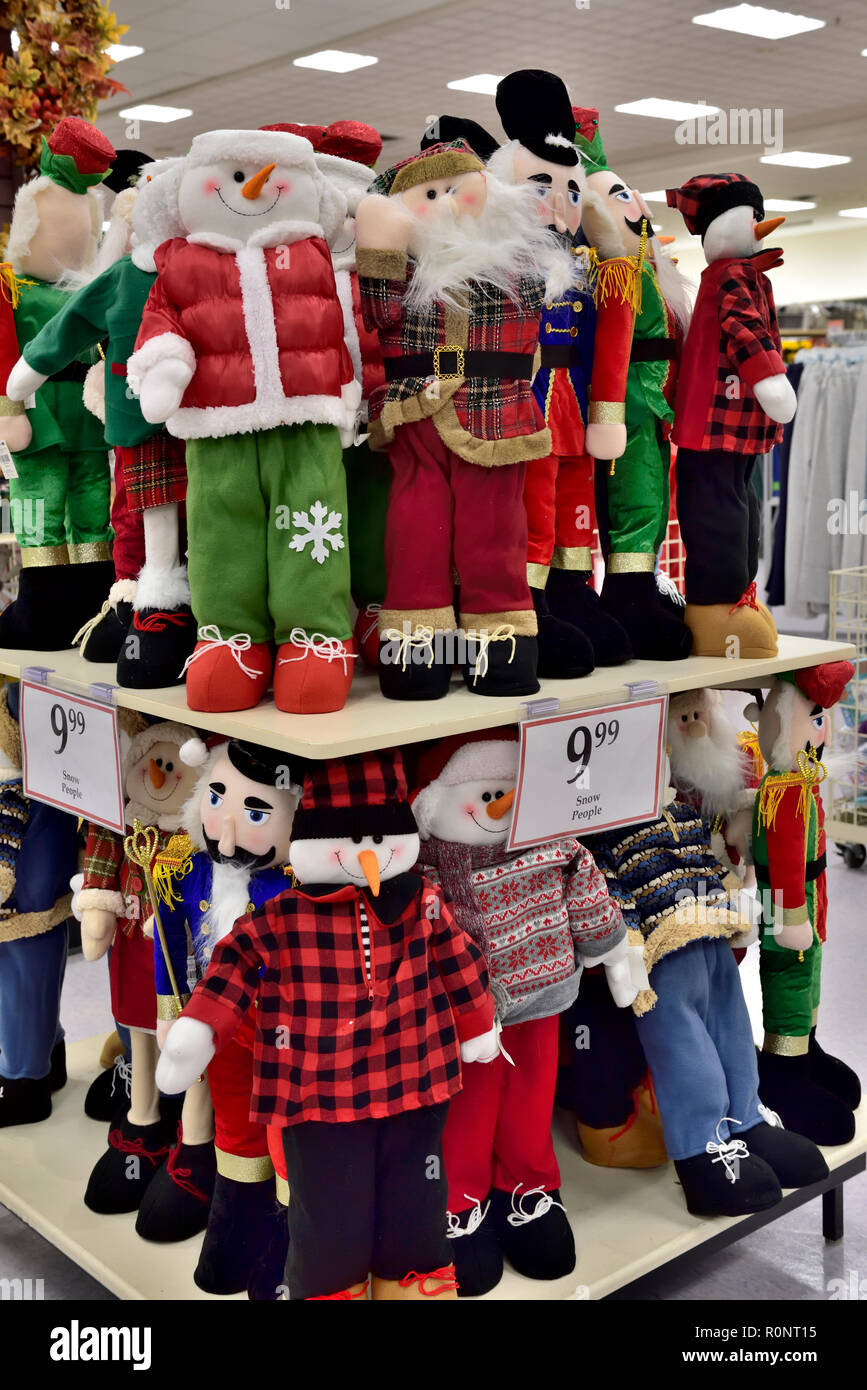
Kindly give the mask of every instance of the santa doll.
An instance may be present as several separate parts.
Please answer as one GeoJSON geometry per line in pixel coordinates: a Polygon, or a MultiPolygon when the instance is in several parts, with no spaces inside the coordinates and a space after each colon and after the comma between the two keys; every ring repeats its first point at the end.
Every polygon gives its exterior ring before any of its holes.
{"type": "MultiPolygon", "coordinates": [[[[7,394],[7,372],[0,381],[0,434],[13,454],[17,476],[10,480],[9,488],[16,539],[23,552],[18,598],[0,614],[0,646],[52,650],[68,647],[81,624],[99,607],[111,584],[108,458],[101,425],[82,403],[82,387],[88,367],[96,359],[89,354],[64,366],[33,400],[7,394]]],[[[9,264],[0,273],[0,299],[9,300],[4,357],[12,362],[67,301],[70,290],[63,286],[64,275],[88,267],[95,259],[103,215],[98,186],[109,171],[115,150],[91,124],[77,117],[65,117],[42,143],[39,176],[22,186],[16,195],[6,252],[9,264]]]]}
{"type": "Polygon", "coordinates": [[[456,1286],[446,1238],[446,1185],[441,1142],[448,1102],[461,1087],[461,1061],[478,1065],[497,1054],[492,1005],[482,954],[458,926],[441,890],[413,871],[420,847],[416,823],[408,803],[401,755],[395,749],[317,764],[307,772],[289,851],[298,884],[244,917],[216,946],[207,971],[169,1035],[159,1068],[159,1081],[172,1092],[187,1084],[230,1041],[254,999],[257,1003],[251,1118],[280,1128],[289,1188],[287,1284],[291,1299],[364,1299],[371,1276],[373,1299],[454,1298],[456,1286]]]}
{"type": "Polygon", "coordinates": [[[552,1279],[568,1275],[575,1266],[575,1239],[561,1199],[559,1167],[554,1153],[551,1126],[558,1058],[559,1016],[576,998],[584,965],[603,965],[614,1001],[623,1008],[634,1000],[625,927],[589,854],[576,839],[566,838],[522,851],[506,851],[518,768],[517,734],[494,729],[480,735],[454,736],[434,745],[419,761],[413,805],[421,837],[420,866],[451,900],[458,923],[485,955],[502,1032],[502,1054],[487,1068],[467,1068],[462,1091],[452,1099],[444,1132],[444,1151],[449,1188],[449,1228],[459,1286],[465,1295],[483,1294],[500,1282],[505,1254],[517,1271],[531,1278],[552,1279]]]}
{"type": "MultiPolygon", "coordinates": [[[[495,103],[509,141],[487,161],[491,171],[512,182],[526,182],[537,196],[539,215],[574,257],[575,282],[560,295],[546,299],[540,327],[540,364],[533,381],[534,395],[552,434],[552,454],[528,465],[525,492],[529,528],[528,577],[539,623],[540,675],[570,677],[586,674],[596,665],[619,665],[633,654],[625,629],[601,609],[592,581],[591,551],[595,521],[593,460],[586,448],[589,391],[596,336],[595,268],[580,227],[588,188],[575,145],[576,126],[568,91],[559,76],[540,70],[519,70],[508,75],[498,84],[495,103]]],[[[620,324],[620,336],[600,334],[600,350],[628,360],[630,336],[626,322],[620,324]]]]}
{"type": "Polygon", "coordinates": [[[525,186],[509,186],[489,173],[464,140],[435,144],[378,175],[373,193],[359,205],[357,262],[366,324],[379,332],[385,367],[386,387],[371,398],[371,440],[389,449],[393,473],[386,527],[386,597],[379,618],[381,691],[391,699],[431,699],[445,696],[456,656],[469,690],[482,695],[527,694],[537,690],[537,621],[526,577],[527,521],[522,499],[526,462],[550,455],[550,438],[530,389],[547,273],[558,279],[561,291],[572,279],[572,265],[538,216],[535,195],[525,186]],[[460,587],[460,617],[453,610],[455,569],[460,587]]]}
{"type": "Polygon", "coordinates": [[[752,829],[752,853],[763,912],[760,963],[764,1033],[758,1064],[763,1095],[788,1126],[822,1144],[843,1144],[855,1135],[854,1111],[860,1103],[861,1089],[857,1074],[842,1061],[825,1053],[816,1038],[823,947],[826,939],[827,900],[824,813],[819,787],[826,774],[822,760],[826,737],[826,711],[838,702],[855,671],[851,663],[842,660],[778,676],[761,706],[748,708],[747,715],[758,718],[759,745],[769,768],[756,795],[752,829]]]}
{"type": "Polygon", "coordinates": [[[782,263],[779,249],[762,249],[763,240],[786,219],[780,217],[765,219],[762,191],[742,174],[701,174],[666,192],[668,205],[681,211],[688,231],[701,238],[706,265],[682,355],[672,437],[678,448],[677,465],[678,514],[686,552],[686,621],[693,633],[695,654],[755,658],[777,655],[777,632],[769,610],[756,599],[760,510],[752,479],[758,458],[780,442],[784,425],[795,415],[796,397],[785,373],[772,289],[766,271],[782,263]]]}
{"type": "Polygon", "coordinates": [[[679,348],[690,314],[684,280],[652,231],[650,213],[640,192],[609,167],[598,129],[598,113],[592,108],[576,108],[576,145],[582,156],[590,196],[584,218],[584,231],[597,256],[597,309],[599,324],[591,387],[591,446],[597,461],[596,486],[601,541],[606,567],[601,606],[627,629],[636,657],[677,661],[689,655],[692,643],[680,611],[673,611],[660,596],[654,571],[669,519],[670,433],[679,348]],[[628,351],[610,353],[610,336],[627,335],[628,351]]]}
{"type": "Polygon", "coordinates": [[[274,672],[274,704],[289,713],[323,713],[344,706],[356,657],[350,622],[345,488],[340,431],[352,439],[360,391],[344,341],[343,321],[327,240],[342,229],[346,202],[318,170],[309,141],[283,131],[222,130],[196,136],[177,175],[174,203],[183,231],[155,253],[156,274],[126,374],[146,421],[166,424],[169,433],[186,441],[189,581],[199,640],[186,668],[189,708],[213,711],[251,708],[264,696],[274,672]]]}

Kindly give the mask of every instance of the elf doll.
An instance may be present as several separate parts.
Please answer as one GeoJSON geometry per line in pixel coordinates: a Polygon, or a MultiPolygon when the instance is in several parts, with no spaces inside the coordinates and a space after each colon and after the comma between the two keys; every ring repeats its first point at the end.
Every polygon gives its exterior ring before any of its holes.
{"type": "MultiPolygon", "coordinates": [[[[588,189],[575,143],[575,117],[563,80],[543,70],[520,70],[499,82],[495,102],[509,141],[489,160],[489,168],[512,181],[526,181],[539,198],[539,215],[574,256],[576,282],[561,295],[546,300],[540,328],[540,365],[533,382],[534,395],[552,432],[552,455],[528,468],[525,495],[529,527],[528,574],[540,623],[540,674],[555,676],[584,675],[594,664],[619,665],[633,654],[625,629],[601,610],[592,581],[591,551],[595,521],[593,460],[586,449],[585,433],[596,330],[595,263],[580,228],[588,189]]],[[[619,344],[615,335],[599,336],[605,351],[628,357],[630,336],[623,324],[619,344]]]]}
{"type": "Polygon", "coordinates": [[[615,1003],[624,1008],[635,999],[623,923],[588,852],[576,839],[562,839],[524,851],[506,852],[518,766],[517,733],[495,729],[482,734],[448,738],[433,746],[419,761],[413,805],[421,836],[420,866],[453,902],[457,922],[485,954],[502,1032],[502,1054],[487,1068],[467,1068],[462,1091],[452,1101],[443,1137],[449,1189],[449,1229],[459,1286],[465,1295],[482,1294],[495,1286],[502,1274],[504,1253],[519,1272],[531,1278],[552,1279],[567,1275],[575,1266],[575,1242],[560,1194],[560,1174],[550,1135],[558,1061],[559,1014],[575,1000],[584,964],[603,965],[615,1003]]]}
{"type": "Polygon", "coordinates": [[[456,1297],[446,1235],[446,1185],[441,1144],[448,1101],[461,1086],[461,1062],[479,1064],[497,1054],[493,1007],[481,952],[459,928],[441,890],[413,871],[420,847],[416,823],[408,803],[401,755],[396,750],[319,763],[308,772],[293,828],[290,858],[299,884],[243,918],[215,948],[208,970],[169,1035],[159,1069],[160,1084],[174,1092],[230,1041],[246,1011],[257,999],[252,1118],[281,1128],[289,1190],[287,1282],[291,1299],[363,1299],[372,1274],[374,1299],[456,1297]]]}
{"type": "MultiPolygon", "coordinates": [[[[92,356],[66,364],[32,401],[7,395],[7,374],[0,382],[0,432],[13,454],[17,475],[9,485],[17,541],[23,553],[18,598],[0,614],[0,646],[52,650],[69,647],[78,628],[100,605],[111,584],[108,458],[101,425],[83,405],[82,387],[92,356]]],[[[65,303],[70,290],[58,286],[66,273],[83,270],[94,261],[102,220],[102,203],[97,188],[110,168],[115,149],[91,124],[77,117],[65,117],[42,143],[39,176],[22,186],[16,195],[6,252],[9,264],[0,273],[2,296],[11,306],[18,355],[65,303]]],[[[13,357],[7,342],[3,355],[13,357]]]]}
{"type": "Polygon", "coordinates": [[[531,393],[533,363],[547,273],[558,278],[561,291],[572,281],[572,265],[538,216],[534,194],[524,186],[509,186],[489,173],[465,140],[434,144],[379,175],[372,194],[359,205],[357,262],[366,325],[378,330],[385,364],[386,387],[371,399],[371,441],[389,449],[393,473],[386,526],[386,597],[379,618],[381,691],[391,699],[434,699],[446,695],[456,654],[455,629],[464,630],[460,651],[465,682],[475,694],[527,694],[537,690],[537,622],[526,577],[527,521],[522,499],[526,462],[550,455],[551,437],[531,393]],[[453,606],[455,571],[461,588],[459,624],[453,606]]]}
{"type": "Polygon", "coordinates": [[[360,393],[343,337],[343,321],[327,241],[342,229],[345,201],[318,171],[309,141],[284,131],[222,130],[196,136],[176,178],[173,203],[184,232],[161,246],[155,254],[156,274],[126,373],[146,421],[166,424],[170,434],[186,441],[189,581],[199,640],[188,662],[186,688],[189,708],[213,711],[252,708],[267,691],[273,671],[275,705],[288,713],[321,713],[341,709],[349,692],[355,655],[350,622],[345,489],[340,430],[351,440],[360,393]]]}
{"type": "Polygon", "coordinates": [[[597,296],[599,323],[591,389],[592,447],[597,459],[596,486],[601,542],[607,568],[601,606],[627,629],[636,657],[674,661],[688,656],[693,642],[679,612],[672,612],[660,597],[654,571],[669,519],[670,434],[678,353],[690,312],[684,282],[672,261],[664,257],[660,240],[653,234],[649,211],[641,194],[609,167],[598,129],[598,112],[576,107],[576,145],[583,159],[590,194],[583,227],[598,259],[597,296]],[[610,334],[625,335],[630,345],[625,353],[608,351],[610,334]]]}
{"type": "Polygon", "coordinates": [[[752,832],[752,852],[763,911],[760,964],[765,1034],[759,1060],[762,1093],[786,1125],[822,1144],[846,1144],[855,1133],[854,1111],[860,1103],[861,1085],[854,1071],[838,1059],[825,1053],[816,1039],[822,954],[826,933],[827,903],[824,813],[819,787],[826,773],[822,761],[826,735],[826,710],[836,704],[854,673],[852,664],[841,660],[777,677],[762,706],[748,708],[748,717],[758,716],[759,743],[768,767],[755,801],[752,832]]]}
{"type": "Polygon", "coordinates": [[[786,377],[771,283],[765,272],[783,262],[779,249],[762,249],[762,240],[786,219],[780,217],[765,219],[762,191],[742,174],[700,174],[666,193],[668,205],[679,210],[690,233],[701,237],[706,262],[682,356],[672,437],[677,446],[678,515],[686,551],[686,621],[693,633],[695,654],[756,658],[777,655],[777,632],[769,610],[756,599],[760,511],[752,480],[758,457],[775,447],[796,410],[796,396],[786,377]]]}

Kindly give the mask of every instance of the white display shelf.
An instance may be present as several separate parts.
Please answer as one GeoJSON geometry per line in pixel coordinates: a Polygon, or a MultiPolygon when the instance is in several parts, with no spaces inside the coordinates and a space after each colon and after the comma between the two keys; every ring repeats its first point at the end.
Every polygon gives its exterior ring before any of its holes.
{"type": "MultiPolygon", "coordinates": [[[[180,720],[201,728],[313,758],[344,756],[387,746],[409,743],[515,723],[527,716],[527,709],[518,698],[488,698],[473,694],[456,679],[447,697],[440,701],[396,702],[382,698],[375,674],[360,670],[356,674],[345,709],[328,715],[294,716],[277,711],[270,696],[253,710],[222,714],[194,712],[187,708],[184,686],[144,691],[116,688],[116,703],[159,717],[180,720]]],[[[561,713],[621,702],[629,697],[628,683],[651,680],[670,693],[706,686],[749,688],[766,686],[775,674],[832,660],[851,659],[855,649],[847,643],[781,635],[778,656],[768,660],[736,660],[714,657],[692,657],[673,663],[633,661],[616,668],[599,668],[583,680],[544,680],[534,700],[558,698],[561,713]]],[[[114,665],[85,662],[76,650],[41,652],[0,649],[0,674],[17,677],[30,665],[54,669],[49,683],[84,691],[92,683],[115,684],[114,665]]]]}
{"type": "MultiPolygon", "coordinates": [[[[54,1099],[53,1116],[38,1125],[0,1130],[0,1201],[112,1292],[125,1300],[199,1300],[209,1298],[192,1283],[202,1237],[172,1245],[152,1245],[135,1235],[135,1215],[97,1216],[84,1205],[83,1196],[89,1172],[105,1148],[107,1127],[90,1120],[82,1112],[86,1088],[97,1073],[101,1038],[93,1038],[68,1047],[69,1083],[54,1099]]],[[[575,1232],[579,1260],[572,1276],[551,1283],[527,1280],[508,1269],[499,1285],[483,1301],[598,1300],[673,1260],[716,1243],[727,1243],[779,1214],[802,1194],[787,1194],[782,1205],[758,1217],[701,1219],[688,1214],[671,1165],[648,1171],[604,1170],[585,1163],[578,1152],[573,1119],[560,1112],[555,1121],[555,1140],[563,1176],[562,1191],[575,1232]]],[[[832,1172],[850,1166],[867,1151],[867,1111],[861,1107],[855,1139],[849,1144],[824,1151],[832,1172]]],[[[816,1241],[822,1240],[821,1209],[816,1202],[816,1241]]]]}

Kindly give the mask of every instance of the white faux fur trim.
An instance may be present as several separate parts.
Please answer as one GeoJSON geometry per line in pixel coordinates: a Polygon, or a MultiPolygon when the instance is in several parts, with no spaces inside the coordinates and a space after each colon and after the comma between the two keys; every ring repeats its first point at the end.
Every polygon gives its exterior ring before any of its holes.
{"type": "Polygon", "coordinates": [[[86,409],[92,414],[104,425],[105,421],[105,362],[101,359],[90,367],[86,374],[82,391],[82,400],[86,409]]]}
{"type": "Polygon", "coordinates": [[[281,425],[306,423],[329,424],[342,427],[352,424],[352,417],[347,418],[346,408],[337,396],[316,396],[284,398],[281,405],[266,409],[260,401],[254,401],[237,407],[221,406],[200,408],[182,408],[166,422],[167,429],[175,437],[183,439],[216,438],[235,433],[248,433],[277,427],[281,425]]]}
{"type": "Polygon", "coordinates": [[[436,781],[449,788],[463,783],[491,778],[508,777],[514,780],[517,776],[519,744],[517,740],[474,740],[458,748],[446,764],[436,781]]]}
{"type": "Polygon", "coordinates": [[[76,896],[76,908],[78,913],[93,909],[111,912],[117,917],[121,918],[125,917],[126,907],[124,898],[120,891],[96,888],[82,888],[76,896]]]}
{"type": "Polygon", "coordinates": [[[134,606],[136,610],[157,608],[162,609],[174,609],[190,605],[191,599],[186,567],[178,564],[167,571],[145,563],[138,577],[134,606]]]}
{"type": "Polygon", "coordinates": [[[750,808],[754,805],[757,793],[757,788],[753,787],[743,787],[737,797],[732,811],[744,810],[750,808]]]}
{"type": "Polygon", "coordinates": [[[574,143],[561,134],[550,133],[545,136],[545,144],[555,146],[570,148],[574,148],[574,143]]]}
{"type": "Polygon", "coordinates": [[[349,212],[353,217],[361,200],[369,190],[375,176],[369,168],[356,162],[338,156],[316,153],[315,158],[317,166],[328,181],[332,182],[346,199],[349,212]]]}
{"type": "Polygon", "coordinates": [[[109,592],[109,601],[112,607],[116,608],[119,603],[123,602],[134,603],[137,585],[136,580],[129,578],[117,580],[113,583],[109,592]]]}
{"type": "Polygon", "coordinates": [[[335,279],[338,296],[343,314],[344,338],[352,363],[355,376],[359,382],[362,378],[362,367],[360,345],[353,307],[351,277],[348,269],[338,269],[335,263],[335,279]]]}
{"type": "Polygon", "coordinates": [[[325,231],[321,223],[291,222],[274,222],[252,234],[245,245],[252,248],[265,248],[283,245],[289,245],[310,238],[325,239],[325,231]]]}
{"type": "Polygon", "coordinates": [[[202,245],[219,251],[237,253],[245,244],[241,239],[229,237],[215,231],[207,232],[188,233],[185,239],[191,245],[202,245]]]}
{"type": "Polygon", "coordinates": [[[231,160],[247,163],[256,163],[261,167],[270,162],[290,166],[297,166],[312,172],[316,170],[312,143],[304,137],[286,131],[265,131],[250,129],[222,129],[202,133],[193,139],[185,163],[187,168],[199,167],[231,160]]]}
{"type": "Polygon", "coordinates": [[[196,362],[195,354],[189,342],[178,334],[166,332],[149,339],[127,360],[127,380],[131,390],[138,396],[145,376],[151,368],[160,363],[171,360],[179,360],[189,367],[191,377],[195,370],[196,362]]]}
{"type": "Polygon", "coordinates": [[[154,257],[155,247],[150,245],[134,243],[130,251],[130,258],[133,264],[143,272],[152,273],[156,272],[154,257]]]}

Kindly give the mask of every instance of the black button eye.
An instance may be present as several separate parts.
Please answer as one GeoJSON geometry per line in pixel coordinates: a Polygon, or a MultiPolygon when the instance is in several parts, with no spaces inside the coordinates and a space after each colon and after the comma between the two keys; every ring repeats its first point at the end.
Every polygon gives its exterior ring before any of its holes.
{"type": "Polygon", "coordinates": [[[383,841],[383,835],[375,835],[372,837],[374,845],[380,845],[383,841]]]}
{"type": "Polygon", "coordinates": [[[157,767],[161,768],[163,764],[163,762],[162,758],[157,758],[155,761],[157,767]]]}
{"type": "Polygon", "coordinates": [[[359,835],[352,835],[352,842],[355,844],[361,844],[363,837],[359,835]]]}
{"type": "Polygon", "coordinates": [[[431,188],[427,190],[426,194],[427,200],[435,200],[437,197],[437,191],[431,188]]]}
{"type": "Polygon", "coordinates": [[[483,792],[481,800],[484,802],[488,802],[492,799],[491,797],[491,793],[487,792],[483,792]]]}
{"type": "Polygon", "coordinates": [[[683,723],[689,722],[689,717],[687,714],[683,714],[681,718],[683,723]]]}
{"type": "Polygon", "coordinates": [[[165,766],[166,772],[172,772],[174,766],[172,761],[168,761],[165,766]]]}
{"type": "Polygon", "coordinates": [[[504,796],[504,792],[500,790],[495,792],[494,796],[496,800],[500,799],[504,796]]]}
{"type": "Polygon", "coordinates": [[[243,183],[246,181],[244,171],[238,170],[233,174],[233,178],[236,183],[243,183]]]}

